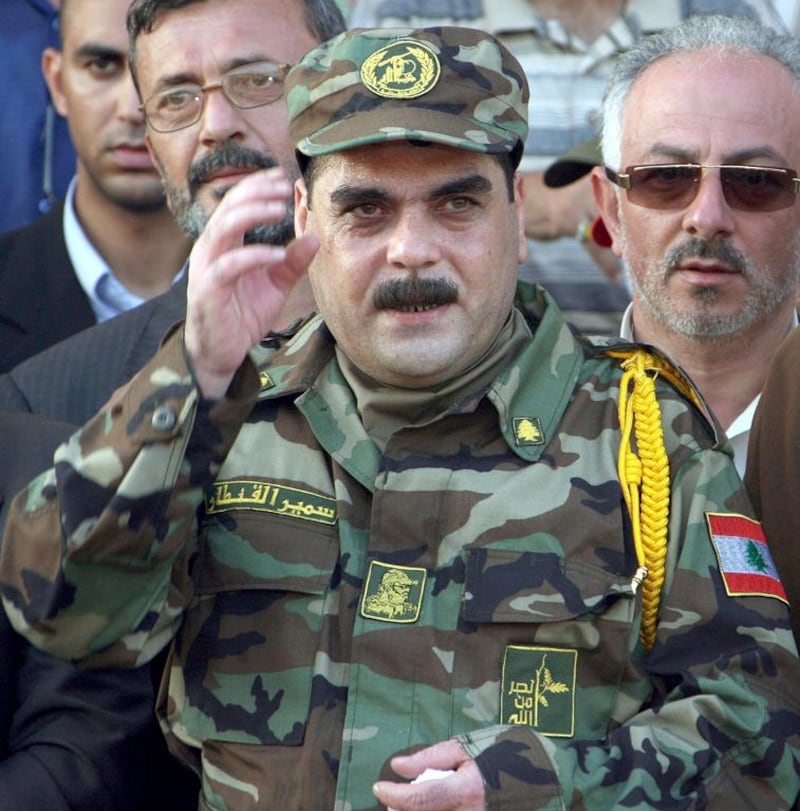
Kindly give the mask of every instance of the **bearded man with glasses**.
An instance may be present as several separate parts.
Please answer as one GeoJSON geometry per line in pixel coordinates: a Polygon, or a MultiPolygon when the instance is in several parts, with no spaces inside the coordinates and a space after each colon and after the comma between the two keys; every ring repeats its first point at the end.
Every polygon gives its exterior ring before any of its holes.
{"type": "MultiPolygon", "coordinates": [[[[223,197],[241,178],[263,169],[284,170],[290,181],[299,175],[288,132],[282,79],[289,67],[313,46],[340,33],[346,26],[336,0],[134,0],[128,8],[129,64],[146,122],[146,142],[165,188],[168,205],[185,234],[196,240],[223,197]]],[[[78,425],[86,420],[151,357],[167,330],[186,313],[186,273],[169,291],[106,323],[90,328],[30,358],[0,377],[0,405],[54,417],[78,425]]],[[[290,182],[259,225],[247,234],[247,241],[283,246],[294,236],[290,182]]],[[[278,327],[287,327],[316,308],[306,277],[299,279],[278,327]]]]}
{"type": "Polygon", "coordinates": [[[690,374],[730,438],[738,470],[743,475],[750,426],[769,363],[779,343],[797,323],[796,296],[800,274],[800,207],[797,202],[800,149],[800,48],[797,41],[738,17],[697,17],[642,41],[619,59],[604,96],[602,147],[605,166],[593,170],[594,193],[614,250],[622,259],[634,295],[622,322],[622,337],[652,344],[668,352],[690,374]]]}

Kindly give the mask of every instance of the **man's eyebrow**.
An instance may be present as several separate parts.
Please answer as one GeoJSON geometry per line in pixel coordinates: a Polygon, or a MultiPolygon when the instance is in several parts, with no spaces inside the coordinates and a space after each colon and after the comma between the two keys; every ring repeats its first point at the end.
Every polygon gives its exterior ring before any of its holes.
{"type": "Polygon", "coordinates": [[[390,195],[385,190],[378,187],[374,187],[343,185],[332,191],[330,195],[330,202],[338,206],[344,208],[367,201],[376,201],[383,202],[390,199],[390,195]]]}
{"type": "MultiPolygon", "coordinates": [[[[460,194],[487,194],[491,192],[493,186],[490,180],[481,174],[475,174],[464,177],[453,179],[431,189],[425,195],[425,199],[429,201],[460,194]]],[[[384,202],[391,199],[391,194],[382,188],[374,186],[359,186],[343,185],[331,192],[330,202],[344,208],[367,201],[384,202]]]]}
{"type": "Polygon", "coordinates": [[[85,43],[75,50],[74,54],[80,58],[88,58],[97,57],[109,59],[127,59],[127,52],[107,45],[89,42],[85,43]]]}
{"type": "Polygon", "coordinates": [[[783,166],[788,166],[786,157],[769,145],[758,145],[748,149],[744,149],[724,155],[723,163],[733,164],[737,163],[748,164],[754,161],[773,161],[783,166]]]}
{"type": "MultiPolygon", "coordinates": [[[[785,166],[786,159],[769,144],[763,144],[725,154],[721,160],[722,164],[732,165],[743,164],[749,164],[754,161],[775,161],[785,166]]],[[[648,152],[647,161],[661,160],[666,159],[677,162],[694,163],[701,163],[696,151],[674,146],[667,144],[656,143],[648,152]]],[[[643,161],[639,165],[646,163],[644,159],[643,161]]]]}
{"type": "Polygon", "coordinates": [[[484,176],[479,174],[475,174],[452,180],[432,189],[425,197],[429,200],[433,200],[438,198],[462,194],[489,194],[492,190],[493,186],[490,180],[484,176]]]}
{"type": "MultiPolygon", "coordinates": [[[[203,84],[195,71],[188,69],[159,77],[155,84],[155,91],[184,84],[199,85],[203,84]]],[[[265,54],[251,54],[230,59],[219,66],[219,78],[232,69],[255,63],[270,62],[277,64],[285,64],[280,60],[265,54]]]]}

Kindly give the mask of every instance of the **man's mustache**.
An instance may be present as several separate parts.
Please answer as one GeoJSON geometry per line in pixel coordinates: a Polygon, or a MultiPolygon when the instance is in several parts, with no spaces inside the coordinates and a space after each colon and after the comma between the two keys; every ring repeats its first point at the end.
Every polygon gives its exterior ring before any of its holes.
{"type": "Polygon", "coordinates": [[[693,237],[669,251],[665,257],[665,266],[672,270],[676,268],[685,261],[693,259],[712,259],[717,260],[745,276],[749,275],[749,265],[745,256],[725,240],[714,240],[708,241],[693,237]]]}
{"type": "Polygon", "coordinates": [[[190,167],[188,178],[190,189],[194,194],[199,186],[207,182],[217,173],[226,169],[246,169],[253,170],[273,168],[279,164],[273,156],[233,144],[228,143],[207,153],[190,167]]]}
{"type": "Polygon", "coordinates": [[[395,278],[383,283],[376,288],[373,294],[373,303],[376,309],[408,309],[416,307],[429,307],[440,306],[456,302],[458,298],[458,287],[454,282],[441,278],[419,278],[415,276],[404,278],[395,278]]]}

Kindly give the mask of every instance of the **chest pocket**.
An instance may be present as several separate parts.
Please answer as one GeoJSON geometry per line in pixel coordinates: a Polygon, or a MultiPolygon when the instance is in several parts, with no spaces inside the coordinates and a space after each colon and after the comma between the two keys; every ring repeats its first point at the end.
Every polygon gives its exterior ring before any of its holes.
{"type": "Polygon", "coordinates": [[[583,560],[566,560],[555,554],[492,549],[474,549],[467,552],[461,624],[454,674],[456,688],[472,683],[473,692],[456,689],[465,703],[455,709],[454,727],[457,732],[464,731],[465,719],[475,715],[479,685],[485,685],[481,713],[484,723],[524,724],[552,737],[596,737],[604,735],[635,643],[636,602],[629,577],[612,574],[583,560]]]}
{"type": "Polygon", "coordinates": [[[338,538],[335,526],[245,511],[232,511],[208,520],[202,528],[198,557],[191,568],[196,598],[187,613],[176,641],[169,691],[177,718],[172,728],[194,739],[261,744],[300,745],[304,738],[325,599],[337,558],[338,538]]]}

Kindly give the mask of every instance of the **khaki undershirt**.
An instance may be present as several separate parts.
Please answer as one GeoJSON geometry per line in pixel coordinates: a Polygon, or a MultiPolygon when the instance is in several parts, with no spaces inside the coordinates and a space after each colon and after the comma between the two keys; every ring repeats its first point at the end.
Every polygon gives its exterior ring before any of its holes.
{"type": "Polygon", "coordinates": [[[379,449],[384,450],[389,439],[398,428],[424,424],[444,412],[454,404],[487,387],[510,362],[531,338],[531,332],[521,313],[514,309],[495,340],[484,355],[456,378],[450,379],[435,388],[414,389],[383,385],[356,368],[337,345],[336,357],[343,374],[355,396],[358,412],[367,433],[379,449]]]}

